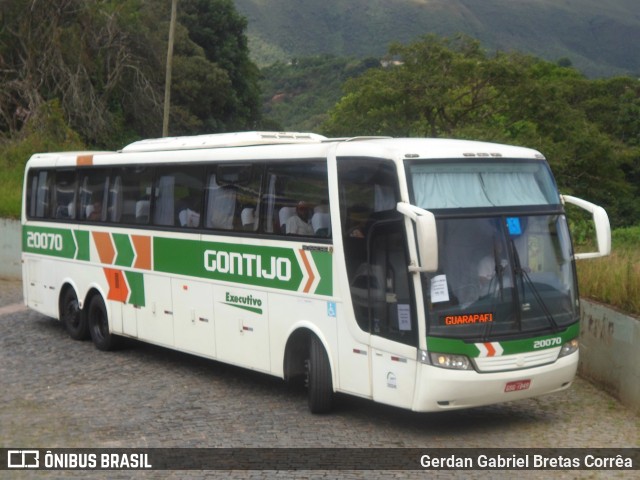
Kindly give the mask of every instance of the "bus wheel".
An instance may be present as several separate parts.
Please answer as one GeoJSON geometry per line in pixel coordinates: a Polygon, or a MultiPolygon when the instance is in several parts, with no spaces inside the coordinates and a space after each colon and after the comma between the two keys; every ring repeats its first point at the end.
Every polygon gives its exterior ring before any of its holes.
{"type": "Polygon", "coordinates": [[[89,332],[86,317],[80,308],[77,296],[73,288],[69,287],[65,289],[62,297],[60,307],[60,320],[70,337],[76,340],[85,340],[89,338],[89,332]]]}
{"type": "Polygon", "coordinates": [[[307,362],[308,403],[311,413],[325,413],[331,410],[333,399],[333,391],[331,370],[328,357],[322,344],[317,337],[312,336],[310,346],[309,358],[307,362]]]}
{"type": "Polygon", "coordinates": [[[109,328],[108,317],[105,305],[100,295],[94,295],[90,301],[87,314],[88,320],[88,327],[94,345],[100,350],[106,351],[115,349],[117,345],[117,337],[109,332],[109,328]]]}

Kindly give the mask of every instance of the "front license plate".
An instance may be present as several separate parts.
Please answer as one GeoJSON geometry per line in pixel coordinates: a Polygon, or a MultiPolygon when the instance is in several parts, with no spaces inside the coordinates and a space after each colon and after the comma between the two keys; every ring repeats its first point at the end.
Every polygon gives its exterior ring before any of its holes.
{"type": "Polygon", "coordinates": [[[525,379],[527,380],[522,380],[510,382],[505,385],[505,389],[504,390],[506,393],[511,392],[520,391],[528,389],[530,387],[531,381],[530,379],[525,379]]]}

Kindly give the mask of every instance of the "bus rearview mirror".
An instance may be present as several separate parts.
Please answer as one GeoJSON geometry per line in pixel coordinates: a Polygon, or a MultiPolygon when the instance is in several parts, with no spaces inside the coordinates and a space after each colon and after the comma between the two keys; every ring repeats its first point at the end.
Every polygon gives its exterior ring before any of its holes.
{"type": "Polygon", "coordinates": [[[606,211],[601,207],[592,203],[579,198],[568,195],[561,195],[562,201],[579,207],[591,213],[595,227],[598,252],[582,253],[574,254],[575,260],[601,257],[609,255],[611,251],[611,233],[609,220],[606,211]]]}
{"type": "Polygon", "coordinates": [[[427,215],[421,215],[417,217],[416,222],[417,237],[418,241],[419,271],[426,272],[434,272],[438,270],[438,244],[435,217],[430,211],[427,215]]]}
{"type": "Polygon", "coordinates": [[[434,272],[438,270],[438,243],[435,217],[432,212],[428,211],[407,203],[399,202],[397,205],[397,210],[404,215],[408,217],[415,223],[416,227],[417,252],[419,265],[412,265],[409,267],[411,271],[424,272],[434,272]]]}

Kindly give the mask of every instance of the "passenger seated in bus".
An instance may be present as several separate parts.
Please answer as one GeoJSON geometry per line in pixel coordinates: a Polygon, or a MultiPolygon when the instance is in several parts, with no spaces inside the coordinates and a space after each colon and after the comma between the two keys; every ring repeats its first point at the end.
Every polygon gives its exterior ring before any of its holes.
{"type": "Polygon", "coordinates": [[[290,235],[314,236],[314,231],[312,226],[309,222],[311,208],[305,201],[300,201],[296,207],[296,214],[290,217],[286,222],[286,234],[290,235]]]}
{"type": "Polygon", "coordinates": [[[93,221],[102,220],[102,202],[97,201],[91,204],[86,207],[86,216],[87,220],[93,221]]]}
{"type": "Polygon", "coordinates": [[[199,201],[197,195],[191,194],[186,197],[178,201],[178,220],[181,227],[198,227],[200,223],[200,215],[198,205],[199,201]]]}

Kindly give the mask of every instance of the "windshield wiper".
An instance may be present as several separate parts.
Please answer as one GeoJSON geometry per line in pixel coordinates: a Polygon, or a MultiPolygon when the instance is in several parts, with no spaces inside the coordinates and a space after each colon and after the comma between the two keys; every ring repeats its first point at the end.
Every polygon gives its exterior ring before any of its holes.
{"type": "Polygon", "coordinates": [[[495,273],[498,280],[498,283],[500,295],[500,300],[504,302],[504,289],[503,274],[505,267],[502,263],[496,246],[496,242],[494,239],[493,255],[494,253],[494,263],[495,273]]]}
{"type": "MultiPolygon", "coordinates": [[[[525,304],[525,280],[535,299],[540,306],[546,318],[555,332],[559,330],[558,325],[541,296],[537,288],[532,280],[526,270],[522,268],[520,257],[514,241],[511,237],[509,243],[511,249],[514,265],[514,272],[520,280],[522,291],[522,297],[519,302],[519,303],[523,308],[525,304]]],[[[521,315],[517,315],[520,322],[521,320],[521,315]]],[[[517,288],[515,290],[517,293],[517,288]]]]}

